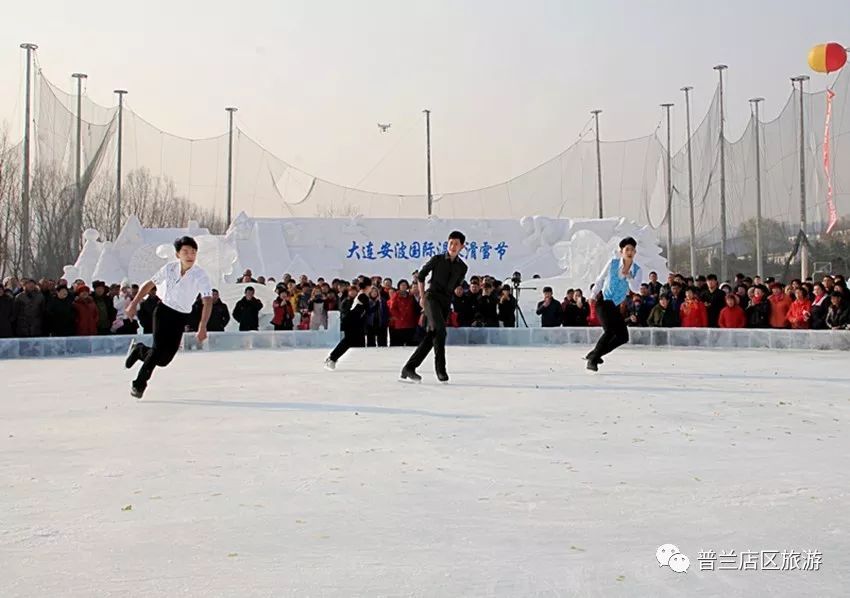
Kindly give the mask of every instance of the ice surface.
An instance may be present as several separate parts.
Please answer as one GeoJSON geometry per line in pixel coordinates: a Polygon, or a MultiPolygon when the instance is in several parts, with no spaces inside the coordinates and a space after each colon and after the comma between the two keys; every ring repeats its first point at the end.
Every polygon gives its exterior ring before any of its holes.
{"type": "Polygon", "coordinates": [[[3,597],[60,596],[342,596],[841,596],[850,582],[848,393],[847,354],[826,352],[623,348],[609,356],[596,377],[583,371],[586,346],[538,348],[448,347],[450,386],[435,383],[431,358],[422,366],[423,385],[402,385],[395,378],[410,349],[352,350],[332,373],[321,370],[327,349],[181,353],[165,370],[158,370],[142,403],[127,396],[131,373],[122,368],[123,356],[25,360],[1,363],[4,385],[0,410],[0,551],[3,597]],[[821,550],[821,571],[699,571],[700,550],[821,550]],[[680,575],[656,564],[656,548],[672,542],[690,559],[691,570],[680,575]]]}

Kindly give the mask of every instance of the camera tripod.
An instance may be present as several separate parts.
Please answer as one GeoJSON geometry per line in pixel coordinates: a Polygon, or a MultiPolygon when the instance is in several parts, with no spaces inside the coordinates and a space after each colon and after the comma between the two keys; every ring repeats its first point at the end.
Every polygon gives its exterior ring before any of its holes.
{"type": "Polygon", "coordinates": [[[525,327],[528,328],[528,324],[520,306],[520,295],[522,290],[537,290],[537,287],[526,287],[520,286],[522,282],[515,277],[512,282],[514,292],[515,304],[515,327],[519,328],[520,319],[525,327]]]}

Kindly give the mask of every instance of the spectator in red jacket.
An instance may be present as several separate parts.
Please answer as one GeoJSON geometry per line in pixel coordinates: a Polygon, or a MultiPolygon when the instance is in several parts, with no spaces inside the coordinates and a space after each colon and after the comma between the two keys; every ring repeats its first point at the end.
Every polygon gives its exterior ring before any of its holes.
{"type": "Polygon", "coordinates": [[[390,346],[410,346],[413,342],[413,337],[417,326],[418,318],[416,299],[409,293],[409,282],[403,279],[398,281],[398,289],[388,301],[389,317],[390,346]]]}
{"type": "Polygon", "coordinates": [[[769,299],[771,305],[770,316],[770,324],[771,328],[788,328],[787,314],[791,307],[793,300],[784,291],[782,285],[778,283],[771,284],[772,293],[769,299]]]}
{"type": "Polygon", "coordinates": [[[728,294],[725,298],[726,306],[721,310],[718,321],[719,328],[745,328],[747,324],[747,318],[746,313],[743,308],[739,305],[737,296],[733,294],[728,294]]]}
{"type": "Polygon", "coordinates": [[[708,327],[708,313],[705,304],[697,298],[695,291],[690,287],[686,292],[684,303],[680,307],[680,315],[681,327],[708,327]]]}
{"type": "Polygon", "coordinates": [[[76,326],[76,333],[80,336],[93,336],[98,334],[98,324],[99,314],[98,309],[90,295],[90,289],[84,285],[78,288],[77,293],[77,297],[74,302],[74,306],[76,326]]]}
{"type": "Polygon", "coordinates": [[[806,329],[810,328],[810,323],[812,304],[809,298],[807,289],[802,286],[796,290],[796,299],[792,304],[787,315],[787,319],[792,329],[806,329]]]}
{"type": "MultiPolygon", "coordinates": [[[[592,327],[597,327],[601,326],[601,322],[600,322],[596,313],[596,302],[594,301],[589,303],[589,313],[587,319],[587,326],[592,327]]],[[[590,296],[593,297],[594,295],[594,286],[595,285],[591,284],[590,291],[590,296]]]]}
{"type": "Polygon", "coordinates": [[[273,318],[270,322],[274,325],[274,330],[293,330],[294,311],[290,300],[288,292],[283,286],[278,289],[278,298],[273,301],[273,318]]]}

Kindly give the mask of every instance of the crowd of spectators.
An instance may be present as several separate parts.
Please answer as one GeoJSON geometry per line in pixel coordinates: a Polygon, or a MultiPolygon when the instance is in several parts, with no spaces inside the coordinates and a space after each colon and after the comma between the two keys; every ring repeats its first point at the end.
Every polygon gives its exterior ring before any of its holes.
{"type": "MultiPolygon", "coordinates": [[[[850,295],[845,278],[840,275],[826,275],[819,281],[795,279],[786,284],[770,278],[764,279],[737,274],[732,282],[720,284],[715,274],[693,278],[671,273],[663,285],[653,271],[648,283],[641,284],[640,294],[632,294],[620,307],[628,326],[673,327],[751,328],[842,330],[850,328],[850,295]]],[[[581,289],[569,289],[561,302],[554,300],[548,287],[537,310],[542,326],[598,326],[594,303],[585,298],[581,289]]]]}
{"type": "MultiPolygon", "coordinates": [[[[850,329],[850,293],[843,275],[825,276],[819,281],[794,279],[787,283],[738,274],[732,282],[720,284],[714,275],[690,277],[671,273],[664,284],[651,272],[649,282],[620,306],[629,326],[676,327],[850,329]]],[[[127,318],[124,310],[139,290],[138,285],[108,284],[95,280],[90,288],[82,281],[18,279],[6,277],[0,297],[0,338],[151,333],[153,310],[159,302],[155,289],[141,302],[136,318],[127,318]]],[[[366,275],[352,281],[298,278],[285,274],[280,281],[255,275],[248,269],[239,280],[246,285],[243,297],[231,308],[222,301],[217,290],[213,291],[213,307],[207,331],[223,331],[232,318],[242,332],[272,327],[276,330],[315,330],[328,328],[328,312],[339,310],[343,299],[366,275]],[[258,284],[274,288],[275,294],[269,319],[261,315],[264,306],[255,294],[258,284]]],[[[399,346],[416,344],[424,331],[416,273],[411,280],[373,277],[369,305],[363,317],[367,346],[399,346]]],[[[513,285],[488,276],[472,276],[454,290],[449,322],[450,327],[516,327],[517,305],[513,285]]],[[[581,289],[569,289],[561,300],[546,286],[536,311],[541,326],[598,326],[591,288],[586,295],[581,289]]],[[[195,331],[200,320],[201,304],[199,297],[186,331],[195,331]]]]}

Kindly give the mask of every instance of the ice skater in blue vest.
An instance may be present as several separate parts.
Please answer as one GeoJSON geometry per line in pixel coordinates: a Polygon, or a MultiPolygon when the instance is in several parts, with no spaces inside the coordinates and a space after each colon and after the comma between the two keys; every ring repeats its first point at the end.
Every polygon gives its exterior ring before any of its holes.
{"type": "Polygon", "coordinates": [[[598,371],[598,366],[604,362],[601,358],[629,340],[628,328],[620,310],[620,305],[627,299],[629,292],[640,293],[641,268],[634,260],[637,242],[633,237],[626,237],[619,242],[620,256],[612,259],[606,265],[594,284],[595,293],[589,301],[596,303],[596,313],[604,331],[593,350],[585,357],[588,370],[598,371]]]}

